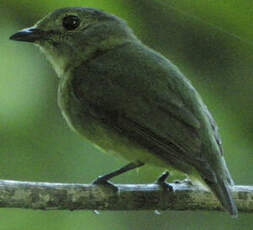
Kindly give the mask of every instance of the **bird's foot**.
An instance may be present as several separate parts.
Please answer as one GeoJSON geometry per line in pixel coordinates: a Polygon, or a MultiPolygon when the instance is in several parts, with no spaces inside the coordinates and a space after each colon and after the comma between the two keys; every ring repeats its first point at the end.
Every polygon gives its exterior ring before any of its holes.
{"type": "Polygon", "coordinates": [[[102,176],[99,176],[96,180],[92,182],[92,184],[99,185],[111,188],[113,190],[111,191],[117,192],[119,189],[112,183],[109,180],[126,172],[136,168],[140,167],[144,165],[145,164],[139,161],[135,161],[137,162],[131,162],[128,164],[110,173],[106,174],[102,176]]]}
{"type": "Polygon", "coordinates": [[[107,179],[105,176],[100,176],[91,183],[94,185],[103,186],[109,188],[114,192],[118,192],[118,187],[116,186],[108,180],[107,179]]]}
{"type": "Polygon", "coordinates": [[[173,188],[170,184],[166,183],[166,181],[169,176],[169,172],[167,171],[165,171],[162,175],[158,177],[158,179],[154,182],[163,188],[163,190],[166,190],[173,191],[173,188]]]}

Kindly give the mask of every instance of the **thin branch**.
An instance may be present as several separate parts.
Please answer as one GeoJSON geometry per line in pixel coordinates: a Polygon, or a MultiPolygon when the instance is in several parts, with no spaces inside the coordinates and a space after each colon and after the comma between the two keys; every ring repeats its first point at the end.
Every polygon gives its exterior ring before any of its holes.
{"type": "MultiPolygon", "coordinates": [[[[157,184],[125,185],[120,184],[116,185],[119,191],[116,191],[107,186],[72,184],[49,183],[29,182],[20,182],[16,181],[0,180],[0,207],[13,208],[22,208],[48,210],[167,210],[223,210],[213,194],[197,186],[193,186],[185,183],[172,183],[174,192],[166,191],[157,184]]],[[[253,186],[234,186],[233,191],[233,196],[240,212],[253,212],[253,186]]]]}

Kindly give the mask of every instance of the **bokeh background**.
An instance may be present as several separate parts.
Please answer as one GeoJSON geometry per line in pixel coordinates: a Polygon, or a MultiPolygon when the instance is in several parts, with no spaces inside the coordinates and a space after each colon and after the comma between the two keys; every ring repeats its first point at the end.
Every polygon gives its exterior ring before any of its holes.
{"type": "MultiPolygon", "coordinates": [[[[253,173],[253,64],[253,32],[252,28],[253,14],[253,0],[234,1],[228,0],[205,1],[199,0],[59,0],[48,0],[0,0],[0,162],[0,179],[53,182],[88,183],[98,175],[108,172],[123,165],[125,161],[101,154],[76,134],[71,132],[63,119],[57,106],[56,97],[58,80],[50,65],[36,47],[30,44],[9,41],[8,37],[19,29],[30,26],[47,13],[57,8],[69,6],[87,6],[102,9],[124,18],[144,43],[159,51],[174,62],[188,77],[200,93],[218,123],[223,141],[227,162],[236,184],[252,184],[253,173]]],[[[115,229],[119,230],[160,229],[195,230],[199,229],[212,230],[235,229],[246,230],[253,228],[253,214],[240,214],[238,219],[232,219],[226,213],[202,211],[167,211],[157,215],[151,211],[125,212],[101,212],[99,216],[90,211],[36,211],[16,209],[0,209],[0,230],[51,230],[55,229],[88,230],[108,230],[115,229]]],[[[154,181],[163,169],[145,167],[138,172],[130,172],[113,180],[117,183],[148,183],[154,181]]]]}

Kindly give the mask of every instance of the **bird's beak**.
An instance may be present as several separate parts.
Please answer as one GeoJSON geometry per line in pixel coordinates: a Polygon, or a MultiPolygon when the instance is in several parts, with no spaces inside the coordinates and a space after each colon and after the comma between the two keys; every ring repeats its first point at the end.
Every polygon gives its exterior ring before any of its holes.
{"type": "Polygon", "coordinates": [[[31,28],[27,28],[20,31],[12,35],[9,39],[12,40],[19,41],[30,42],[34,42],[40,40],[44,37],[45,32],[39,29],[32,27],[31,28]]]}

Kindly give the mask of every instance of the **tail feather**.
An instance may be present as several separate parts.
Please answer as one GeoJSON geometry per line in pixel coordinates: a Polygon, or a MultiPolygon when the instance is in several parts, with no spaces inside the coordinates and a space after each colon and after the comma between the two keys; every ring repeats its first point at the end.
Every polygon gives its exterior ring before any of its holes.
{"type": "Polygon", "coordinates": [[[228,211],[232,216],[237,217],[238,213],[238,211],[235,203],[232,197],[232,195],[231,191],[234,184],[234,183],[228,169],[225,161],[223,157],[220,157],[216,163],[212,168],[209,163],[205,162],[207,164],[201,164],[201,168],[199,164],[197,168],[202,178],[220,202],[224,209],[228,211]]]}
{"type": "Polygon", "coordinates": [[[222,205],[232,216],[237,217],[238,213],[237,207],[236,206],[233,200],[231,192],[231,188],[232,184],[230,184],[229,185],[228,180],[224,180],[223,176],[217,175],[217,181],[215,184],[214,182],[207,179],[205,179],[205,181],[209,187],[213,192],[216,196],[222,205]]]}

